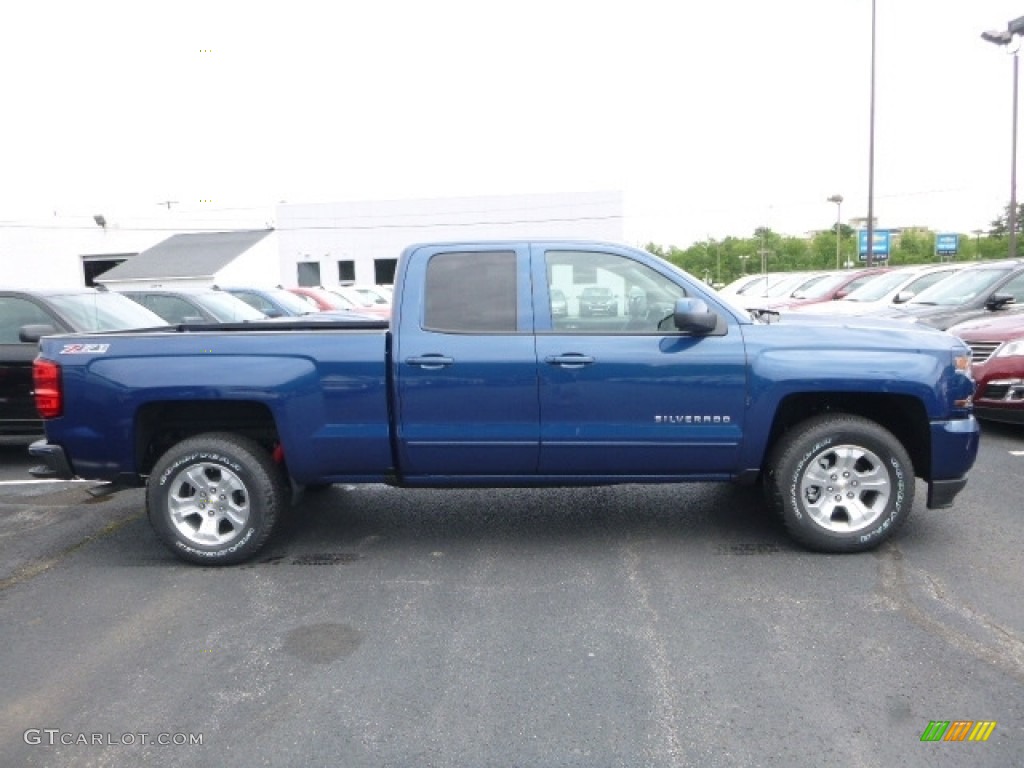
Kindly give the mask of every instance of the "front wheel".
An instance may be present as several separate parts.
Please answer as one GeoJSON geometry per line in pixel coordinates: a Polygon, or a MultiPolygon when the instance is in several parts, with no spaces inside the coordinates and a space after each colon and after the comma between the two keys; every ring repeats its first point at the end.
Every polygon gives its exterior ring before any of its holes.
{"type": "Polygon", "coordinates": [[[253,440],[228,433],[209,433],[184,440],[167,451],[156,464],[148,482],[146,498],[149,519],[159,537],[175,555],[189,562],[208,564],[235,564],[254,556],[268,539],[288,498],[283,473],[266,450],[253,440]]]}
{"type": "Polygon", "coordinates": [[[780,514],[789,533],[799,542],[812,549],[827,552],[854,552],[872,549],[890,537],[907,518],[913,505],[915,472],[905,448],[890,432],[870,420],[851,415],[829,414],[811,419],[797,427],[779,441],[769,460],[765,480],[767,497],[780,514]]]}

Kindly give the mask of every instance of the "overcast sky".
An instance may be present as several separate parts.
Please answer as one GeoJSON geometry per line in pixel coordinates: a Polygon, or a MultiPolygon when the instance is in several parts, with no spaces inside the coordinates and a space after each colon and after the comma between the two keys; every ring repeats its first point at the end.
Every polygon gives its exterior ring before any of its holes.
{"type": "MultiPolygon", "coordinates": [[[[871,0],[578,0],[364,0],[244,2],[8,2],[1,25],[0,223],[102,213],[126,226],[153,221],[169,199],[182,210],[217,211],[227,224],[279,202],[317,202],[620,189],[626,196],[628,241],[683,245],[709,237],[748,236],[762,224],[789,235],[830,227],[838,211],[826,198],[841,193],[843,219],[867,215],[871,0]]],[[[1013,56],[979,36],[1024,14],[1024,0],[877,0],[875,163],[875,211],[880,227],[919,225],[961,233],[986,228],[1010,199],[1013,56]]]]}

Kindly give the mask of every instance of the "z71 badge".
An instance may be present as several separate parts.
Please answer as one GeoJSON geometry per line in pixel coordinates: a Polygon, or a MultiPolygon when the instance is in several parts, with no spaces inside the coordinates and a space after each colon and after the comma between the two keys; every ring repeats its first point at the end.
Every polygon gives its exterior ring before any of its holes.
{"type": "Polygon", "coordinates": [[[109,348],[110,344],[65,344],[59,354],[105,354],[109,348]]]}

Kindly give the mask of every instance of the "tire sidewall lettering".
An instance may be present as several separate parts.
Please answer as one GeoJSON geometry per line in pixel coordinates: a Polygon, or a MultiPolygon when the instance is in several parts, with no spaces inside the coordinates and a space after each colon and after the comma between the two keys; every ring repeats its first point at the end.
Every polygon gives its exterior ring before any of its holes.
{"type": "Polygon", "coordinates": [[[892,474],[895,478],[896,493],[894,495],[892,510],[875,528],[859,537],[859,541],[866,544],[885,533],[891,525],[895,524],[902,514],[906,491],[906,479],[902,467],[895,457],[890,456],[888,460],[892,474]]]}
{"type": "Polygon", "coordinates": [[[158,480],[158,485],[165,486],[169,480],[177,474],[179,469],[184,466],[204,462],[216,463],[227,467],[237,474],[244,472],[242,465],[223,454],[201,451],[197,451],[178,458],[161,474],[158,480]]]}
{"type": "Polygon", "coordinates": [[[793,470],[790,486],[788,491],[792,508],[797,519],[802,521],[804,517],[799,499],[798,489],[803,472],[809,461],[819,454],[823,449],[831,446],[835,441],[835,436],[827,436],[817,442],[802,455],[793,470]]]}
{"type": "Polygon", "coordinates": [[[229,547],[218,550],[201,550],[184,543],[179,539],[175,540],[175,546],[187,554],[208,559],[215,559],[225,557],[235,553],[245,546],[256,532],[255,527],[249,527],[246,531],[243,537],[237,540],[229,547]]]}

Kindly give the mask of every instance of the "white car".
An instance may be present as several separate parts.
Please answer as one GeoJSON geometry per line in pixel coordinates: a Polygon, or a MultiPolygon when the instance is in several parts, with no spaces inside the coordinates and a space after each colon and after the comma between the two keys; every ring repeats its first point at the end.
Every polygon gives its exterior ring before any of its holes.
{"type": "Polygon", "coordinates": [[[879,275],[850,293],[841,299],[791,308],[790,312],[852,316],[869,314],[903,304],[928,287],[945,279],[963,268],[964,264],[945,264],[902,267],[879,275]]]}

